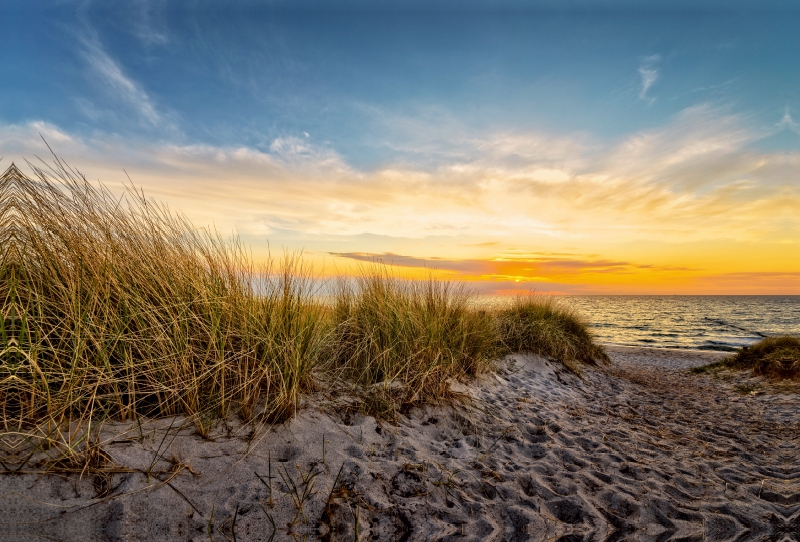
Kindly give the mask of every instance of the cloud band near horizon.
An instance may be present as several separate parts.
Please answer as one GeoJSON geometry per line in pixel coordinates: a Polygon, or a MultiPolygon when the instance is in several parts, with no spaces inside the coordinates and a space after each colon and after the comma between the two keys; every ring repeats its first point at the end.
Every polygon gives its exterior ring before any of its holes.
{"type": "Polygon", "coordinates": [[[389,253],[409,267],[433,265],[470,281],[558,284],[575,291],[695,291],[698,283],[710,288],[707,277],[716,276],[732,291],[798,290],[798,232],[800,228],[800,192],[793,180],[800,172],[800,153],[757,151],[753,144],[790,124],[759,130],[744,118],[706,104],[685,109],[660,128],[642,131],[605,145],[585,134],[555,136],[536,132],[472,133],[463,126],[449,128],[461,135],[435,151],[437,164],[401,160],[370,169],[358,169],[337,152],[333,144],[302,135],[277,138],[265,149],[135,142],[114,135],[77,136],[45,122],[0,126],[0,146],[17,156],[43,154],[42,135],[62,158],[92,178],[118,189],[127,181],[122,169],[149,195],[164,200],[199,224],[213,224],[222,231],[238,231],[263,256],[268,243],[306,250],[318,260],[324,254],[351,261],[389,253]],[[575,255],[568,258],[520,258],[513,255],[560,251],[575,255]],[[714,256],[722,246],[750,254],[745,258],[714,256]],[[669,248],[656,255],[647,245],[665,245],[669,248]],[[734,277],[752,277],[750,286],[734,277]]]}

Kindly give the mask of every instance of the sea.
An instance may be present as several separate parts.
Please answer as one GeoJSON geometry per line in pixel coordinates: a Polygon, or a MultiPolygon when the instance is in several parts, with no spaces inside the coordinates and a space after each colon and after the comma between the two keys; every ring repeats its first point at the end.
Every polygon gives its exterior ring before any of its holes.
{"type": "Polygon", "coordinates": [[[800,336],[800,296],[616,296],[563,296],[560,301],[580,312],[586,319],[599,342],[626,345],[730,351],[752,344],[768,336],[789,334],[800,336]]]}

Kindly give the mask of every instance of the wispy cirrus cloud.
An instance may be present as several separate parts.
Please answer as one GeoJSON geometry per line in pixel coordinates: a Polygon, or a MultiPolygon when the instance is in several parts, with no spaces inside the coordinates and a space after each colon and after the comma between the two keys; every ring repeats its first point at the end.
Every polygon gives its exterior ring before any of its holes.
{"type": "Polygon", "coordinates": [[[788,106],[784,112],[784,114],[779,123],[777,123],[776,128],[777,131],[784,130],[789,130],[797,134],[800,134],[800,123],[794,120],[790,113],[788,106]]]}
{"type": "Polygon", "coordinates": [[[80,35],[80,40],[83,47],[83,55],[94,76],[98,77],[111,94],[137,113],[140,118],[150,125],[156,126],[162,123],[162,116],[158,111],[149,95],[138,83],[125,74],[119,62],[112,58],[103,46],[96,32],[87,29],[80,35]]]}
{"type": "Polygon", "coordinates": [[[644,57],[638,69],[641,80],[639,94],[639,99],[648,101],[651,105],[655,101],[655,97],[649,97],[648,92],[658,79],[659,77],[659,73],[656,64],[660,61],[661,56],[657,54],[644,57]]]}
{"type": "Polygon", "coordinates": [[[133,26],[136,36],[147,46],[161,46],[170,43],[170,37],[168,29],[164,19],[163,11],[166,6],[165,2],[150,0],[129,0],[129,7],[133,13],[133,26]]]}

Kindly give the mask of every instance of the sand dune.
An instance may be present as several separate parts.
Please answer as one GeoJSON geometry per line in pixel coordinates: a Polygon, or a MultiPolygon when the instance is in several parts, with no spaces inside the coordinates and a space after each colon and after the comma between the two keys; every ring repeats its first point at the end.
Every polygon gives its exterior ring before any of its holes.
{"type": "Polygon", "coordinates": [[[24,474],[0,476],[0,535],[15,540],[354,540],[531,540],[800,540],[799,395],[745,392],[746,374],[721,378],[688,374],[687,368],[720,358],[721,353],[610,347],[611,365],[585,371],[582,380],[541,358],[522,355],[507,359],[507,367],[472,387],[456,386],[470,399],[459,405],[415,409],[395,427],[348,411],[345,404],[314,397],[292,422],[252,433],[252,428],[232,420],[217,427],[210,440],[201,439],[185,419],[161,420],[141,425],[107,425],[102,431],[102,447],[115,465],[131,472],[67,476],[24,474]]]}

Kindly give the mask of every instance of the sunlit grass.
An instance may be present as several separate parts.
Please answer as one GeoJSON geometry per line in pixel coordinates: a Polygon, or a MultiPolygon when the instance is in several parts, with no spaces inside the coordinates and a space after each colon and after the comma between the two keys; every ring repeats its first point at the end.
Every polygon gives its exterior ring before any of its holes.
{"type": "Polygon", "coordinates": [[[0,180],[0,297],[2,304],[0,331],[0,432],[38,435],[71,451],[73,434],[60,430],[110,419],[121,420],[179,415],[191,418],[201,435],[207,435],[212,425],[232,413],[246,420],[283,421],[295,411],[302,395],[315,389],[350,390],[364,412],[392,418],[403,407],[450,398],[452,381],[476,378],[505,353],[525,351],[548,356],[571,367],[605,357],[580,319],[559,304],[539,298],[520,300],[505,309],[479,310],[473,294],[462,286],[433,279],[408,280],[384,266],[341,280],[331,303],[316,296],[320,283],[295,254],[257,267],[237,239],[225,240],[212,230],[197,228],[180,215],[128,188],[120,199],[104,188],[91,185],[78,173],[59,163],[51,171],[33,167],[33,180],[11,167],[0,180]]]}
{"type": "Polygon", "coordinates": [[[328,347],[330,360],[346,379],[359,386],[359,393],[365,397],[367,412],[392,412],[395,408],[439,399],[448,395],[450,379],[473,377],[489,368],[500,352],[495,321],[491,314],[473,308],[471,294],[462,287],[433,279],[422,281],[409,281],[394,275],[389,268],[379,268],[340,283],[333,312],[334,328],[328,347]]]}
{"type": "Polygon", "coordinates": [[[3,357],[0,378],[0,420],[5,431],[43,422],[52,425],[110,417],[122,419],[180,414],[194,417],[201,432],[207,432],[207,421],[235,413],[249,419],[257,409],[265,419],[282,420],[293,411],[300,393],[312,387],[315,367],[325,334],[324,310],[313,301],[313,282],[299,259],[288,255],[280,263],[254,267],[237,241],[224,241],[213,231],[194,228],[186,219],[128,189],[121,201],[105,189],[92,187],[73,171],[61,168],[49,173],[37,168],[35,181],[11,171],[3,177],[3,253],[0,265],[0,298],[4,299],[0,336],[3,357]]]}
{"type": "Polygon", "coordinates": [[[574,311],[555,299],[541,296],[516,297],[509,307],[499,310],[496,317],[500,341],[509,352],[529,352],[557,360],[576,372],[580,372],[580,364],[594,364],[598,361],[607,361],[608,357],[603,348],[596,343],[584,320],[574,311]]]}

